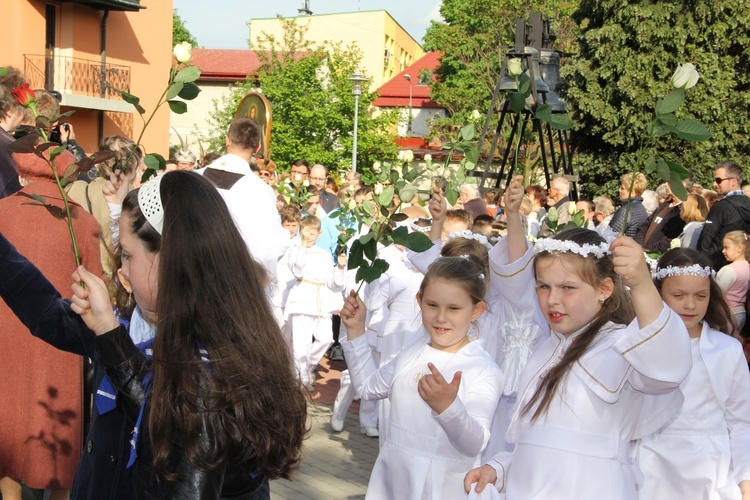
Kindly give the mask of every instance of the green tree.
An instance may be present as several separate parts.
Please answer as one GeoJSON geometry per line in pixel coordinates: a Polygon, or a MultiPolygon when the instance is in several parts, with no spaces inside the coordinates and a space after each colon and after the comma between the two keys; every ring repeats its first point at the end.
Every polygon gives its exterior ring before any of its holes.
{"type": "Polygon", "coordinates": [[[569,50],[574,39],[576,27],[569,18],[578,3],[571,0],[443,0],[440,11],[445,22],[432,22],[425,35],[425,50],[436,50],[444,53],[436,72],[437,80],[432,85],[432,98],[447,109],[452,118],[447,121],[453,124],[467,123],[469,114],[475,109],[484,112],[488,109],[495,84],[507,52],[514,45],[515,21],[519,18],[528,18],[531,12],[539,12],[552,18],[553,30],[558,37],[557,48],[569,50]]]}
{"type": "MultiPolygon", "coordinates": [[[[312,163],[321,163],[334,172],[351,168],[354,98],[352,94],[352,84],[347,79],[357,67],[361,57],[359,49],[353,46],[348,47],[327,43],[322,47],[313,47],[305,38],[305,28],[297,26],[293,21],[284,21],[284,40],[278,41],[269,36],[262,38],[257,48],[262,64],[256,81],[252,78],[233,87],[229,96],[216,104],[211,116],[212,134],[210,147],[215,151],[223,148],[224,135],[242,97],[259,85],[273,107],[270,152],[273,160],[285,171],[295,159],[305,158],[312,163]]],[[[395,112],[375,114],[368,108],[377,95],[367,89],[364,82],[363,92],[359,100],[358,141],[358,169],[368,171],[374,161],[395,157],[397,147],[393,141],[391,131],[398,120],[395,112]]]]}
{"type": "Polygon", "coordinates": [[[192,47],[197,47],[198,43],[195,37],[191,34],[183,20],[178,13],[177,9],[174,9],[173,14],[173,46],[179,43],[186,42],[190,43],[192,47]]]}
{"type": "Polygon", "coordinates": [[[722,160],[731,159],[747,166],[750,152],[747,138],[750,132],[750,39],[750,0],[649,0],[582,0],[573,17],[580,27],[578,55],[566,66],[567,96],[572,115],[578,126],[573,136],[584,194],[590,195],[613,191],[622,173],[631,170],[657,98],[664,97],[671,89],[669,79],[679,64],[691,61],[702,75],[698,85],[690,90],[687,102],[677,113],[677,119],[695,119],[704,123],[713,135],[710,141],[691,143],[672,138],[658,143],[658,154],[668,160],[676,160],[694,173],[698,182],[710,187],[714,164],[722,160]]]}

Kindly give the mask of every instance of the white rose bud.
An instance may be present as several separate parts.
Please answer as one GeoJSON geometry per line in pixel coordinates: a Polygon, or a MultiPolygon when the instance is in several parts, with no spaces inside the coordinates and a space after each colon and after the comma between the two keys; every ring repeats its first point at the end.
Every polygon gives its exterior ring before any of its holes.
{"type": "Polygon", "coordinates": [[[188,64],[192,59],[192,45],[188,42],[182,42],[174,46],[173,55],[176,60],[180,63],[184,64],[188,64]]]}
{"type": "Polygon", "coordinates": [[[414,159],[414,154],[412,150],[405,150],[404,153],[404,158],[406,162],[412,162],[414,159]]]}
{"type": "Polygon", "coordinates": [[[431,161],[432,159],[432,158],[431,154],[425,154],[424,156],[424,160],[427,161],[431,161]]]}
{"type": "Polygon", "coordinates": [[[568,214],[572,216],[576,214],[577,210],[576,203],[572,201],[571,200],[568,204],[568,214]]]}
{"type": "Polygon", "coordinates": [[[298,182],[302,179],[301,174],[295,174],[294,179],[294,181],[298,182]]]}
{"type": "Polygon", "coordinates": [[[381,162],[377,161],[373,163],[372,168],[373,172],[378,173],[380,173],[382,167],[381,162]]]}
{"type": "Polygon", "coordinates": [[[377,183],[374,188],[374,194],[376,195],[380,195],[383,191],[384,187],[381,183],[377,183]]]}
{"type": "Polygon", "coordinates": [[[680,88],[689,89],[695,86],[701,77],[692,63],[685,63],[687,64],[679,65],[671,80],[672,83],[675,88],[680,88]]]}
{"type": "Polygon", "coordinates": [[[513,58],[508,61],[508,68],[507,70],[509,75],[514,77],[519,76],[524,73],[522,62],[520,58],[513,58]]]}
{"type": "Polygon", "coordinates": [[[356,209],[357,205],[356,201],[354,200],[350,200],[348,204],[348,207],[350,211],[356,209]]]}
{"type": "Polygon", "coordinates": [[[475,110],[472,111],[471,115],[471,119],[473,120],[477,120],[482,117],[479,111],[475,109],[475,110]]]}
{"type": "Polygon", "coordinates": [[[306,187],[310,186],[309,185],[309,181],[308,180],[304,180],[306,181],[303,181],[302,185],[306,187]]]}
{"type": "Polygon", "coordinates": [[[400,161],[405,161],[405,152],[406,151],[402,150],[398,152],[397,159],[400,161]]]}

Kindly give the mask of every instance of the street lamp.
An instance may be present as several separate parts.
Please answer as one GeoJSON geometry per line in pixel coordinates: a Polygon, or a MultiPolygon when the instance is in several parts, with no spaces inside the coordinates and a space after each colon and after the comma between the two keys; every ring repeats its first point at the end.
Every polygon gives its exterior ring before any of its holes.
{"type": "Polygon", "coordinates": [[[352,91],[355,100],[354,111],[353,149],[352,154],[352,171],[357,172],[357,143],[358,121],[358,108],[359,98],[362,93],[362,82],[368,81],[359,70],[355,70],[351,77],[346,79],[352,82],[353,86],[352,91]]]}
{"type": "Polygon", "coordinates": [[[412,88],[413,83],[411,78],[409,74],[405,74],[404,77],[409,83],[409,111],[408,124],[408,128],[407,133],[410,138],[412,134],[412,119],[413,115],[412,106],[412,95],[413,86],[412,88]]]}

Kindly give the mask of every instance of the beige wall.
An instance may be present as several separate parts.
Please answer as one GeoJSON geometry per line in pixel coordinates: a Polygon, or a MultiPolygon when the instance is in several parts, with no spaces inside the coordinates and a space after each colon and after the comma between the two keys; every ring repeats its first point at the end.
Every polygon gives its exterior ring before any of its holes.
{"type": "MultiPolygon", "coordinates": [[[[322,45],[325,41],[340,42],[345,46],[354,43],[363,52],[362,71],[370,79],[370,89],[376,89],[416,60],[424,55],[422,48],[385,10],[305,16],[289,18],[298,24],[307,27],[307,38],[315,45],[322,45]],[[384,57],[385,49],[391,53],[389,58],[384,57]]],[[[260,49],[258,42],[264,32],[279,40],[283,39],[282,24],[277,18],[271,19],[254,19],[249,21],[251,49],[260,49]]]]}
{"type": "MultiPolygon", "coordinates": [[[[107,63],[127,66],[131,69],[130,92],[140,97],[142,105],[150,114],[166,85],[171,58],[171,38],[172,0],[140,0],[145,9],[136,12],[110,12],[107,23],[107,63]]],[[[3,47],[0,66],[12,65],[24,70],[24,55],[43,55],[45,48],[45,4],[57,5],[56,48],[55,55],[100,61],[100,23],[103,12],[84,5],[40,0],[3,0],[3,28],[0,32],[0,47],[3,47]]],[[[76,112],[70,119],[80,143],[90,153],[97,148],[99,111],[75,108],[76,112]]],[[[169,110],[165,105],[153,119],[142,142],[147,152],[165,153],[168,149],[169,110]]],[[[134,141],[142,130],[142,121],[137,116],[124,113],[105,113],[104,136],[132,131],[134,141]]]]}
{"type": "MultiPolygon", "coordinates": [[[[230,95],[229,82],[214,82],[198,81],[201,91],[197,98],[188,102],[188,112],[180,115],[171,113],[171,127],[177,131],[183,139],[188,139],[189,149],[200,158],[200,149],[198,145],[198,139],[207,139],[211,131],[209,127],[209,115],[214,109],[214,101],[221,103],[223,98],[230,95]]],[[[170,129],[169,145],[180,145],[180,141],[174,130],[170,129]]],[[[203,147],[207,149],[207,141],[203,140],[203,147]]],[[[220,154],[224,151],[215,151],[220,154]]]]}

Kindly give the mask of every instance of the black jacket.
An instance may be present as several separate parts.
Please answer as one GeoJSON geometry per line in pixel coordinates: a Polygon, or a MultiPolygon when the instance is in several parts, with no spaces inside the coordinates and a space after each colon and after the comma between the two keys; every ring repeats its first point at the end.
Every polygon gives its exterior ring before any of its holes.
{"type": "Polygon", "coordinates": [[[671,240],[678,237],[682,232],[686,223],[680,218],[680,205],[669,208],[670,202],[665,202],[660,205],[646,220],[639,228],[634,238],[634,240],[645,248],[652,251],[658,251],[664,253],[670,250],[671,240]],[[647,241],[644,239],[649,228],[653,224],[655,226],[647,241]],[[662,212],[669,207],[667,212],[662,215],[662,212]]]}
{"type": "Polygon", "coordinates": [[[740,230],[750,233],[750,198],[743,195],[733,195],[725,198],[715,203],[709,212],[698,242],[698,250],[710,256],[713,261],[716,271],[728,263],[722,253],[724,235],[731,231],[740,230]]]}
{"type": "MultiPolygon", "coordinates": [[[[96,500],[100,499],[129,500],[133,498],[170,498],[187,499],[202,498],[251,499],[255,500],[268,499],[270,494],[267,480],[251,486],[260,488],[255,494],[242,490],[239,496],[212,496],[209,492],[216,492],[216,482],[210,482],[205,474],[183,475],[188,479],[182,483],[172,484],[172,489],[168,491],[163,489],[156,493],[144,492],[136,496],[133,487],[133,472],[147,470],[141,462],[140,467],[126,468],[130,452],[129,442],[134,424],[128,418],[132,413],[132,406],[126,405],[133,400],[119,398],[117,407],[104,415],[98,414],[95,404],[89,431],[71,491],[71,500],[96,500]],[[193,495],[197,487],[203,488],[203,494],[193,495]],[[184,484],[184,489],[176,487],[184,484]]],[[[61,350],[87,356],[94,360],[96,388],[105,374],[102,351],[96,345],[106,343],[105,339],[98,339],[85,325],[79,316],[72,311],[68,300],[62,300],[58,292],[35,266],[22,256],[4,236],[0,233],[0,296],[21,321],[27,326],[33,335],[61,350]]],[[[138,458],[142,463],[151,458],[147,450],[138,458]]],[[[139,484],[146,474],[138,474],[139,484]]],[[[249,476],[242,476],[250,486],[249,476]]],[[[129,342],[133,349],[140,352],[129,342]]]]}
{"type": "MultiPolygon", "coordinates": [[[[640,226],[646,221],[649,216],[643,204],[643,198],[639,196],[631,197],[631,206],[625,231],[625,235],[629,237],[634,238],[638,231],[640,226]]],[[[625,214],[627,209],[628,199],[620,200],[621,207],[614,213],[609,225],[612,230],[619,233],[622,229],[625,219],[625,214]]]]}

